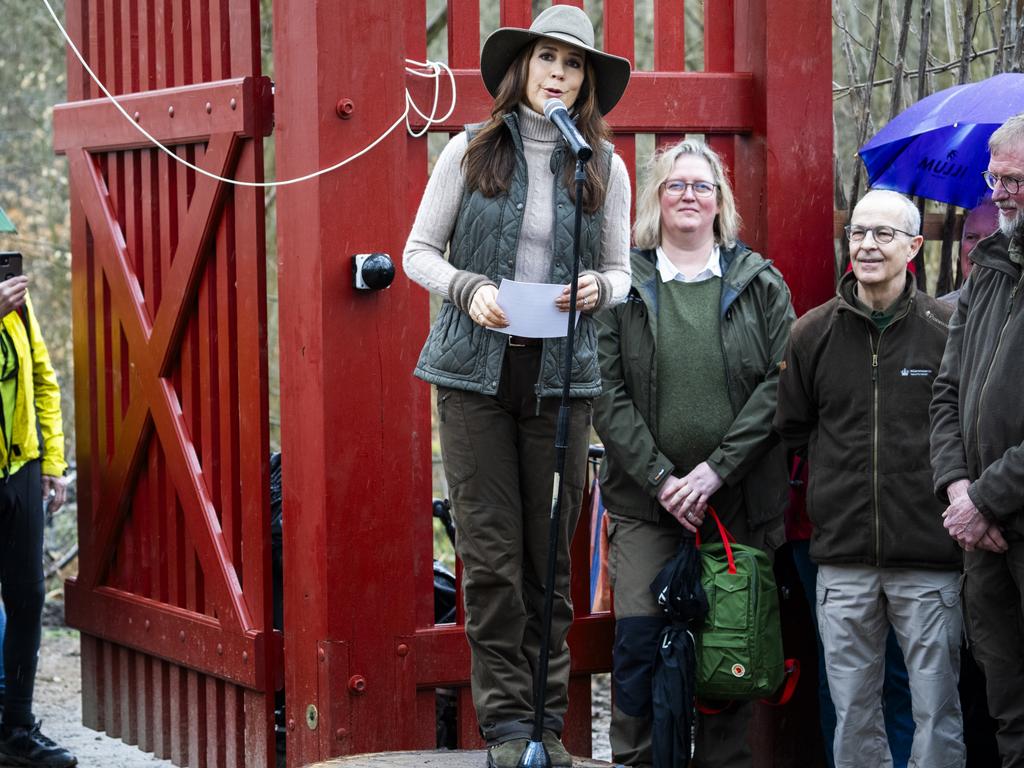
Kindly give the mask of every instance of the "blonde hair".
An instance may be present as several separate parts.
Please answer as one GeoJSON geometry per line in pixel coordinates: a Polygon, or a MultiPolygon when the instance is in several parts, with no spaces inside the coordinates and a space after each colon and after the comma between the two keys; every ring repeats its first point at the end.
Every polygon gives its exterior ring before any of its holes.
{"type": "Polygon", "coordinates": [[[716,189],[716,194],[719,211],[714,220],[714,232],[716,243],[731,248],[737,241],[741,221],[723,164],[718,154],[703,142],[685,140],[657,152],[647,164],[644,181],[638,194],[636,220],[634,227],[634,242],[638,248],[653,249],[661,245],[661,218],[660,195],[661,185],[668,179],[677,160],[684,155],[694,155],[705,160],[711,169],[716,189]]]}

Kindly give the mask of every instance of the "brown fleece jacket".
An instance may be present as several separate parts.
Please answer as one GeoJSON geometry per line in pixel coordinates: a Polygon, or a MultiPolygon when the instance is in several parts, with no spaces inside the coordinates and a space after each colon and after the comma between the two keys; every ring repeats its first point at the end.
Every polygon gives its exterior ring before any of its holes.
{"type": "Polygon", "coordinates": [[[913,276],[908,273],[903,293],[896,304],[893,322],[882,331],[852,300],[856,279],[849,273],[841,281],[835,298],[803,315],[793,327],[784,370],[779,379],[778,405],[774,426],[790,448],[807,446],[810,472],[807,499],[808,513],[814,526],[809,553],[816,562],[831,564],[853,563],[889,567],[906,567],[956,570],[961,566],[960,552],[943,528],[941,516],[944,507],[932,494],[928,412],[932,387],[944,350],[951,307],[916,290],[913,276]]]}

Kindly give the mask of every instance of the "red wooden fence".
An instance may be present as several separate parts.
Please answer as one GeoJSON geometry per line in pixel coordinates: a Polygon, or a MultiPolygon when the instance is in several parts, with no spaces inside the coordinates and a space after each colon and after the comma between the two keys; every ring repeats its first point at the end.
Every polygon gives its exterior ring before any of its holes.
{"type": "MultiPolygon", "coordinates": [[[[69,57],[69,102],[54,111],[55,147],[67,156],[71,178],[81,572],[67,587],[67,621],[82,630],[83,705],[85,724],[185,766],[267,766],[273,743],[271,720],[280,644],[270,630],[267,459],[268,454],[264,213],[262,192],[225,185],[195,173],[150,146],[106,100],[69,57]]],[[[215,174],[251,180],[262,178],[262,136],[270,126],[270,83],[260,76],[257,2],[251,1],[68,0],[67,27],[98,76],[122,103],[138,122],[181,157],[215,174]]]]}

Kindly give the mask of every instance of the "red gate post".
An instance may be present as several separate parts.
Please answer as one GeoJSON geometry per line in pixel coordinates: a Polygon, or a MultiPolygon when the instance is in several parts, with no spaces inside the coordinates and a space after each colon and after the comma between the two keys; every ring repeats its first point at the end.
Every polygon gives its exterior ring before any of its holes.
{"type": "Polygon", "coordinates": [[[817,0],[735,0],[736,42],[736,70],[752,72],[755,79],[755,132],[737,139],[736,181],[738,205],[744,219],[743,238],[770,258],[782,272],[792,292],[797,316],[828,299],[834,291],[833,240],[833,157],[831,71],[831,5],[817,0]]]}
{"type": "MultiPolygon", "coordinates": [[[[402,126],[362,158],[330,174],[279,191],[278,202],[281,392],[283,471],[286,669],[289,765],[298,766],[336,754],[416,747],[415,687],[412,682],[417,580],[430,579],[429,389],[415,381],[411,374],[426,330],[427,296],[401,276],[383,292],[355,291],[352,284],[351,257],[356,253],[387,252],[400,270],[400,256],[411,221],[408,184],[422,181],[422,172],[406,173],[407,140],[402,126]]],[[[296,177],[354,154],[382,134],[404,112],[406,18],[393,5],[332,0],[315,3],[281,0],[274,3],[274,47],[276,54],[277,177],[296,177]],[[351,103],[346,120],[338,104],[346,98],[351,103]]]]}
{"type": "MultiPolygon", "coordinates": [[[[832,196],[833,192],[833,156],[831,81],[831,5],[815,0],[735,0],[735,68],[753,73],[755,81],[754,132],[735,138],[737,203],[744,219],[743,238],[774,262],[788,282],[797,316],[828,299],[834,292],[832,196]]],[[[755,768],[770,768],[774,763],[780,723],[779,710],[760,705],[755,710],[751,733],[755,768]]]]}

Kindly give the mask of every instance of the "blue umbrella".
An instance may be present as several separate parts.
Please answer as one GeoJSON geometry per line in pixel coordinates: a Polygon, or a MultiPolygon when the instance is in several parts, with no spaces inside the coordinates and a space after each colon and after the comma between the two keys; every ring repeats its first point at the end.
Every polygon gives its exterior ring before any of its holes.
{"type": "Polygon", "coordinates": [[[866,166],[871,187],[898,191],[968,208],[974,207],[988,191],[981,175],[990,161],[987,143],[992,133],[1008,118],[1024,111],[1024,73],[1004,73],[979,82],[951,87],[923,99],[899,114],[858,151],[866,166]]]}

